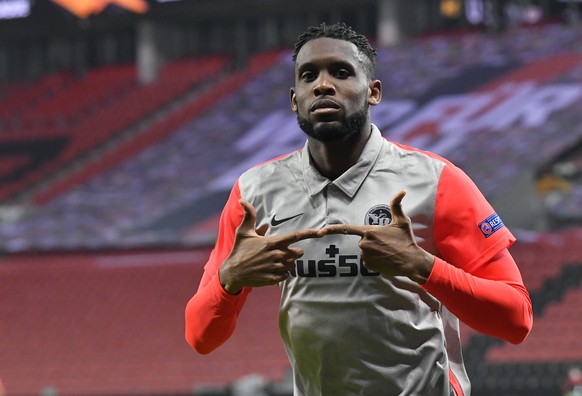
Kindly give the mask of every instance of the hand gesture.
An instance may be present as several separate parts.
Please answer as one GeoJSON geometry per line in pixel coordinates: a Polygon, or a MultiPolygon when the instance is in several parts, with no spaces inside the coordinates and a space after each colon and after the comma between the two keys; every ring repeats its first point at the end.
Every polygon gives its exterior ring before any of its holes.
{"type": "Polygon", "coordinates": [[[369,269],[380,273],[386,276],[404,275],[421,284],[427,280],[434,262],[434,256],[417,245],[412,231],[411,220],[402,210],[401,203],[407,191],[401,190],[392,197],[390,205],[392,216],[391,222],[385,226],[353,225],[341,224],[328,226],[321,230],[321,234],[325,235],[332,234],[347,234],[361,236],[359,246],[362,251],[361,256],[364,266],[369,269]]]}
{"type": "Polygon", "coordinates": [[[242,222],[236,230],[234,243],[230,254],[219,269],[219,276],[221,283],[227,292],[235,294],[241,291],[244,286],[257,287],[275,284],[285,280],[289,277],[289,272],[294,268],[295,260],[301,257],[304,252],[300,247],[290,247],[291,244],[305,239],[321,237],[321,230],[308,229],[282,235],[264,236],[268,226],[259,229],[255,229],[256,215],[256,209],[248,202],[241,199],[239,202],[244,210],[244,216],[242,222]]]}

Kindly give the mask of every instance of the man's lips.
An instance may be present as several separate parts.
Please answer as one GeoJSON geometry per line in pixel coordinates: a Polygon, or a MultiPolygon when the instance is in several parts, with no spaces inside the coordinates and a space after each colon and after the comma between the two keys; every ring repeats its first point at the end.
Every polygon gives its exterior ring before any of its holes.
{"type": "Polygon", "coordinates": [[[317,113],[325,113],[334,112],[340,109],[340,105],[334,101],[330,99],[321,99],[316,101],[312,104],[310,108],[310,112],[317,113]]]}

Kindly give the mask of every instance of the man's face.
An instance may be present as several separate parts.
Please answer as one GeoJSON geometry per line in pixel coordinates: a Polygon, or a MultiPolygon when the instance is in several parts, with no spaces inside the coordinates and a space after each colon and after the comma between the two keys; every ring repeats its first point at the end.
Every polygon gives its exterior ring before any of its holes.
{"type": "Polygon", "coordinates": [[[361,133],[368,122],[369,112],[369,105],[374,105],[379,102],[381,94],[381,85],[379,81],[370,81],[364,68],[365,57],[354,44],[343,40],[327,38],[319,38],[307,42],[298,53],[295,66],[295,87],[290,90],[292,108],[297,114],[299,125],[308,136],[323,142],[341,140],[361,133]]]}

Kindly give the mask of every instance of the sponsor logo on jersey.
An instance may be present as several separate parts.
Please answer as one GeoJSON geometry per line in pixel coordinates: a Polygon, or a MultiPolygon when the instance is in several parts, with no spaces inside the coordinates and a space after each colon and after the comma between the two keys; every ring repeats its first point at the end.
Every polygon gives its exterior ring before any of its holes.
{"type": "Polygon", "coordinates": [[[391,221],[392,217],[389,206],[385,204],[380,204],[371,208],[366,214],[364,221],[364,225],[375,225],[384,226],[388,225],[391,221]]]}
{"type": "Polygon", "coordinates": [[[381,275],[378,273],[367,269],[363,264],[359,255],[354,254],[346,255],[340,254],[340,249],[333,244],[324,249],[328,259],[300,259],[296,260],[296,268],[289,273],[294,277],[308,278],[315,277],[350,277],[363,276],[368,277],[381,275]]]}
{"type": "Polygon", "coordinates": [[[493,213],[493,214],[478,224],[480,230],[486,238],[487,238],[501,228],[504,227],[504,223],[500,217],[497,213],[493,213]]]}

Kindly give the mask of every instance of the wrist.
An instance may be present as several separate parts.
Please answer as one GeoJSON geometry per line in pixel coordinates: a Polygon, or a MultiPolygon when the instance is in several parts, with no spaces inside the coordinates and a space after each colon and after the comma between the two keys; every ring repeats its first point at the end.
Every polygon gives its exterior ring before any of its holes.
{"type": "Polygon", "coordinates": [[[240,293],[242,291],[242,287],[240,287],[233,283],[230,279],[230,277],[227,272],[224,268],[224,266],[222,266],[219,271],[218,273],[219,281],[223,289],[228,293],[232,295],[236,295],[240,293]]]}
{"type": "Polygon", "coordinates": [[[434,264],[435,260],[435,256],[423,250],[422,249],[423,253],[419,259],[416,269],[415,274],[410,278],[414,281],[422,285],[427,281],[432,271],[434,264]]]}

